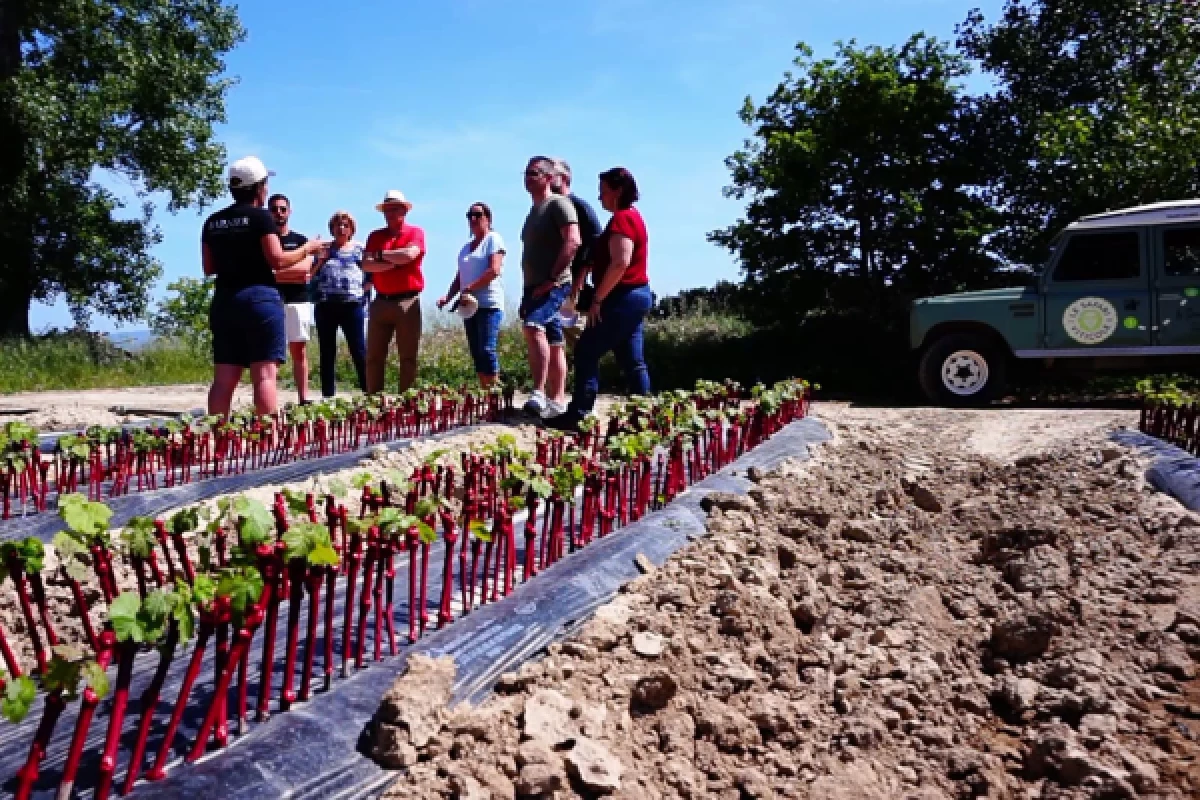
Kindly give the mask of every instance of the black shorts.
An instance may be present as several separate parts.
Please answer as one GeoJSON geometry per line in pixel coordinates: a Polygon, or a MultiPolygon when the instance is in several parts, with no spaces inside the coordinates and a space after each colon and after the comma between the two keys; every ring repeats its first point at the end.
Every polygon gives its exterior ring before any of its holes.
{"type": "Polygon", "coordinates": [[[214,294],[209,316],[214,363],[247,367],[255,363],[272,361],[281,364],[286,362],[287,344],[285,321],[285,306],[279,293],[274,287],[258,285],[245,288],[235,292],[214,294]]]}

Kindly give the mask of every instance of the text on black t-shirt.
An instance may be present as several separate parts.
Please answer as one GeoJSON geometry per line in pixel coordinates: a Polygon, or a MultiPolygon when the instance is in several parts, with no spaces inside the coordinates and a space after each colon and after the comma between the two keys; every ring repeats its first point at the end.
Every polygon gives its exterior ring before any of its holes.
{"type": "MultiPolygon", "coordinates": [[[[310,301],[311,295],[311,287],[309,283],[278,283],[277,286],[284,303],[305,303],[310,301]]],[[[284,251],[292,251],[303,247],[308,241],[307,237],[295,231],[290,231],[286,234],[280,235],[281,244],[284,251]]]]}
{"type": "Polygon", "coordinates": [[[217,291],[235,291],[255,285],[276,286],[275,275],[263,252],[261,240],[264,235],[278,233],[277,225],[268,210],[251,205],[236,203],[209,216],[203,227],[202,243],[208,246],[215,269],[217,291]]]}

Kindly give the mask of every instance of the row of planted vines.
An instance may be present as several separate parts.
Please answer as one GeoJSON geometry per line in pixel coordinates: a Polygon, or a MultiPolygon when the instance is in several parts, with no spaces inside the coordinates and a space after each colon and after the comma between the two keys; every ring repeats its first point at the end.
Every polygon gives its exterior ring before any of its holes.
{"type": "Polygon", "coordinates": [[[689,486],[725,466],[807,412],[808,386],[796,380],[744,394],[736,384],[700,384],[695,391],[669,393],[617,407],[605,423],[590,417],[576,435],[540,434],[528,453],[509,434],[464,452],[435,451],[409,474],[363,472],[348,485],[319,485],[307,492],[278,491],[270,507],[247,496],[224,497],[213,507],[190,507],[162,519],[135,519],[119,533],[109,530],[110,509],[77,493],[61,497],[59,512],[67,526],[46,549],[36,538],[2,544],[3,580],[11,580],[17,600],[11,630],[0,629],[0,652],[7,670],[0,709],[12,724],[29,718],[27,753],[12,785],[18,799],[57,787],[61,798],[84,786],[104,800],[115,785],[128,794],[140,778],[158,781],[177,760],[192,761],[229,743],[231,721],[238,736],[256,722],[334,687],[336,679],[397,653],[397,638],[410,642],[512,592],[564,557],[665,505],[689,486]],[[85,745],[92,725],[104,725],[103,749],[88,760],[85,745]],[[135,665],[153,674],[135,701],[130,698],[135,665]],[[189,709],[203,718],[192,736],[184,736],[180,725],[189,709]],[[70,610],[69,618],[50,613],[48,594],[60,597],[70,610]],[[96,720],[102,698],[112,692],[106,721],[96,720]],[[158,712],[160,697],[170,685],[169,711],[158,712]],[[62,768],[47,769],[54,748],[62,768]],[[71,734],[54,736],[61,718],[71,734]],[[199,679],[211,664],[211,686],[199,679]]]}
{"type": "Polygon", "coordinates": [[[146,428],[95,427],[59,438],[50,452],[42,452],[37,429],[15,421],[0,428],[0,518],[48,510],[55,496],[81,493],[96,501],[304,460],[342,453],[399,439],[449,431],[453,428],[496,420],[511,406],[512,390],[455,389],[441,385],[411,390],[400,396],[375,395],[350,399],[336,398],[305,406],[291,406],[270,417],[244,412],[225,417],[184,417],[146,428]]]}
{"type": "Polygon", "coordinates": [[[1147,379],[1138,382],[1137,387],[1142,399],[1139,421],[1139,431],[1171,443],[1194,455],[1200,455],[1200,383],[1187,376],[1170,376],[1165,378],[1147,379]]]}

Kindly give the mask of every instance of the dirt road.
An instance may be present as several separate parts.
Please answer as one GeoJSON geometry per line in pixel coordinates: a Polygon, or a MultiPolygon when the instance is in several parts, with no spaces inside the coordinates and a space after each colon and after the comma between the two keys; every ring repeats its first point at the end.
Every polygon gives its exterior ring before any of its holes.
{"type": "Polygon", "coordinates": [[[447,686],[445,664],[421,663],[389,694],[376,735],[381,757],[410,769],[391,789],[391,797],[579,796],[769,798],[1190,798],[1200,795],[1200,518],[1144,486],[1142,465],[1106,438],[1111,428],[1136,422],[1130,412],[964,412],[817,406],[837,437],[806,463],[795,462],[761,479],[750,497],[717,496],[706,538],[679,552],[662,570],[634,581],[579,634],[501,683],[505,691],[480,709],[447,712],[430,699],[447,686]]]}
{"type": "MultiPolygon", "coordinates": [[[[157,414],[164,412],[184,412],[206,408],[208,385],[173,385],[168,386],[72,391],[57,391],[17,393],[0,396],[0,423],[10,420],[21,420],[45,432],[78,430],[91,425],[118,425],[147,418],[143,413],[129,413],[129,410],[157,414]]],[[[252,404],[251,387],[240,386],[234,397],[234,408],[252,404]]],[[[293,402],[297,399],[294,390],[280,390],[280,402],[293,402]]],[[[318,391],[312,397],[319,397],[318,391]]]]}

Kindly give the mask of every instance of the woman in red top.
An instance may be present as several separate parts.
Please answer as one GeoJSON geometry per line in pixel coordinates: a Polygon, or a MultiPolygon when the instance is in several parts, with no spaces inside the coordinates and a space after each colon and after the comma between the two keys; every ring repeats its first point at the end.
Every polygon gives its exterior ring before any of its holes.
{"type": "Polygon", "coordinates": [[[623,372],[631,394],[645,395],[650,393],[650,381],[643,354],[643,321],[653,305],[653,295],[647,282],[648,237],[644,221],[634,203],[640,198],[634,176],[624,167],[616,167],[601,174],[599,183],[600,203],[612,216],[593,248],[593,263],[577,280],[577,290],[590,270],[595,293],[586,305],[588,323],[575,348],[575,391],[568,411],[547,421],[549,426],[563,430],[574,430],[582,418],[593,410],[599,387],[599,361],[606,352],[613,352],[623,372]]]}

